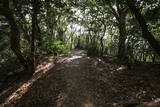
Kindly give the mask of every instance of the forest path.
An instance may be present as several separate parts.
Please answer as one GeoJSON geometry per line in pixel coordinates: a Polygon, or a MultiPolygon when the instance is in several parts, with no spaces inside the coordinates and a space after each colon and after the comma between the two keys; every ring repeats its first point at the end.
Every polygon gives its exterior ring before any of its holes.
{"type": "MultiPolygon", "coordinates": [[[[105,62],[100,59],[96,57],[88,57],[86,51],[82,50],[74,50],[69,53],[65,55],[59,57],[57,62],[55,66],[46,72],[39,78],[30,85],[25,85],[22,89],[18,91],[10,97],[8,105],[12,105],[14,107],[124,107],[120,104],[127,102],[138,102],[149,101],[160,97],[160,93],[159,91],[160,87],[159,82],[160,73],[158,72],[135,71],[130,71],[126,70],[124,66],[118,65],[113,61],[109,61],[109,57],[107,60],[109,62],[105,62]],[[13,99],[16,94],[19,97],[15,100],[13,99]],[[25,87],[29,87],[24,92],[23,88],[25,87]],[[19,93],[24,93],[22,94],[19,93]]],[[[144,68],[149,69],[150,68],[144,68]]]]}
{"type": "MultiPolygon", "coordinates": [[[[99,82],[98,84],[99,79],[96,73],[97,73],[97,65],[99,61],[95,58],[93,58],[87,57],[86,52],[87,51],[79,50],[74,50],[66,57],[59,60],[59,61],[62,65],[60,68],[60,71],[64,73],[64,78],[67,84],[67,86],[62,95],[62,99],[60,103],[56,105],[58,106],[56,107],[62,107],[60,106],[67,107],[95,107],[96,104],[97,105],[100,107],[102,107],[99,105],[104,104],[106,99],[104,99],[103,95],[104,94],[99,91],[101,91],[100,87],[98,90],[98,85],[100,86],[99,82]],[[63,64],[62,63],[63,61],[63,64]]],[[[99,107],[97,106],[96,107],[99,107]]]]}
{"type": "Polygon", "coordinates": [[[97,93],[99,90],[97,86],[101,84],[97,84],[98,78],[96,74],[96,69],[98,62],[98,60],[97,59],[88,57],[86,51],[82,50],[72,50],[67,56],[60,58],[57,62],[58,67],[55,67],[55,71],[61,72],[61,75],[66,86],[65,85],[65,89],[63,89],[63,92],[59,94],[57,101],[56,107],[94,107],[95,103],[99,103],[104,101],[103,97],[103,93],[97,94],[97,93]]]}

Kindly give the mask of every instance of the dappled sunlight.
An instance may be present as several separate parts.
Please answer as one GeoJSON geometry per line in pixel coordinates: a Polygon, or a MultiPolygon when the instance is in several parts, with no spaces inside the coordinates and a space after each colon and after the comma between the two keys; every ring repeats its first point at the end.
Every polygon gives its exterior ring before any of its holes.
{"type": "Polygon", "coordinates": [[[84,56],[72,56],[72,57],[67,59],[66,61],[69,62],[76,59],[82,58],[84,56]]]}
{"type": "Polygon", "coordinates": [[[60,93],[57,97],[57,102],[56,100],[57,104],[56,107],[62,107],[62,106],[64,102],[67,97],[68,96],[64,93],[60,93]]]}
{"type": "Polygon", "coordinates": [[[55,57],[51,56],[53,57],[49,57],[48,60],[43,62],[37,66],[37,70],[35,71],[36,73],[42,71],[44,73],[45,73],[49,70],[54,66],[54,59],[53,58],[55,57]]]}
{"type": "Polygon", "coordinates": [[[82,50],[78,51],[75,51],[74,54],[71,54],[71,57],[67,58],[66,61],[69,62],[74,60],[77,59],[84,58],[82,57],[86,56],[86,51],[82,50]]]}
{"type": "Polygon", "coordinates": [[[159,102],[160,104],[160,97],[159,99],[155,99],[154,102],[159,102]]]}
{"type": "Polygon", "coordinates": [[[83,57],[84,56],[81,56],[75,55],[71,57],[67,57],[59,60],[58,63],[70,62],[76,59],[79,59],[83,57]]]}
{"type": "Polygon", "coordinates": [[[89,100],[86,100],[86,101],[83,105],[82,107],[95,107],[93,103],[89,100]]]}
{"type": "Polygon", "coordinates": [[[146,102],[141,104],[142,105],[136,106],[139,107],[159,107],[160,103],[160,99],[156,99],[150,102],[146,102]]]}
{"type": "Polygon", "coordinates": [[[2,105],[2,106],[10,104],[15,101],[21,98],[28,90],[32,85],[34,82],[35,82],[51,69],[54,67],[54,61],[53,57],[49,57],[47,60],[37,66],[37,70],[36,70],[34,75],[33,73],[33,76],[30,80],[23,84],[23,85],[10,95],[2,105]]]}
{"type": "MultiPolygon", "coordinates": [[[[150,101],[154,102],[159,103],[160,101],[159,99],[155,100],[153,99],[159,98],[159,95],[153,94],[159,92],[159,86],[155,85],[155,84],[159,83],[155,73],[148,73],[138,72],[137,75],[134,71],[130,72],[123,72],[129,70],[123,65],[118,65],[108,61],[105,62],[103,59],[95,57],[88,57],[85,53],[83,54],[79,50],[73,51],[67,55],[59,56],[58,55],[56,63],[57,63],[55,67],[54,66],[54,57],[47,58],[40,63],[37,67],[37,69],[35,73],[31,79],[23,84],[24,85],[19,85],[17,90],[12,91],[10,95],[1,106],[10,105],[18,105],[27,107],[31,105],[36,106],[46,105],[47,106],[60,107],[64,106],[65,107],[109,107],[107,106],[121,107],[121,102],[126,101],[130,103],[130,101],[141,102],[146,101],[150,101]],[[149,81],[146,85],[145,81],[149,81]],[[54,72],[47,72],[52,71],[54,72]],[[52,69],[54,67],[54,70],[52,69]],[[153,77],[155,78],[150,78],[153,77]]],[[[150,105],[149,103],[146,104],[150,105]]]]}
{"type": "Polygon", "coordinates": [[[117,68],[116,71],[122,71],[127,69],[127,67],[125,66],[121,66],[117,68]]]}
{"type": "MultiPolygon", "coordinates": [[[[73,52],[68,54],[70,54],[70,56],[63,58],[59,59],[58,63],[65,63],[70,62],[74,60],[82,58],[87,56],[86,51],[82,50],[78,50],[80,51],[71,51],[73,52]]],[[[90,58],[88,57],[87,57],[88,59],[90,58]]]]}
{"type": "Polygon", "coordinates": [[[0,97],[1,96],[5,94],[10,90],[12,89],[11,85],[10,87],[0,93],[0,97]]]}
{"type": "MultiPolygon", "coordinates": [[[[56,104],[56,107],[61,107],[65,105],[66,107],[69,107],[69,105],[66,105],[67,104],[75,103],[75,105],[77,104],[75,101],[72,100],[72,102],[69,102],[69,103],[65,103],[65,101],[69,100],[70,99],[68,95],[69,93],[61,93],[57,96],[57,101],[56,102],[57,104],[56,104]]],[[[78,101],[78,102],[80,105],[78,105],[78,107],[97,107],[93,104],[93,102],[90,101],[88,98],[85,98],[86,97],[82,98],[82,100],[78,101]],[[81,106],[80,106],[81,105],[81,106]]],[[[77,96],[78,99],[80,98],[80,96],[77,96]],[[78,97],[79,97],[79,98],[78,97]]],[[[77,101],[77,100],[76,101],[77,101]]]]}
{"type": "Polygon", "coordinates": [[[0,107],[137,107],[137,105],[146,104],[142,107],[160,107],[160,0],[1,0],[0,5],[0,107]]]}

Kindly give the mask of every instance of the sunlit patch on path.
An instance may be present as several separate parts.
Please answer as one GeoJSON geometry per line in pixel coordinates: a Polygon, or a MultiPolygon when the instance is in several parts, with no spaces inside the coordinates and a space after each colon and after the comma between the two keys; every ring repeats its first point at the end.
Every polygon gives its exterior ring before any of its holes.
{"type": "Polygon", "coordinates": [[[111,59],[106,59],[109,61],[103,61],[105,60],[95,57],[91,57],[87,56],[87,52],[83,50],[74,50],[69,53],[65,55],[59,56],[55,65],[52,57],[42,63],[37,67],[37,71],[29,81],[25,83],[11,95],[7,99],[2,105],[12,105],[15,107],[29,107],[30,105],[33,107],[123,107],[124,104],[132,102],[144,102],[154,100],[158,102],[160,97],[159,89],[160,89],[159,81],[159,77],[157,72],[144,72],[140,69],[137,73],[137,71],[129,71],[125,66],[117,64],[111,61],[111,59]]]}
{"type": "Polygon", "coordinates": [[[23,95],[24,94],[26,93],[31,85],[43,75],[52,68],[54,67],[54,62],[53,57],[49,57],[48,60],[45,61],[37,66],[37,70],[36,70],[34,75],[33,75],[32,79],[31,79],[25,83],[13,93],[11,94],[1,106],[7,105],[15,101],[16,100],[20,99],[23,95]]]}
{"type": "Polygon", "coordinates": [[[86,51],[82,50],[76,51],[78,50],[73,50],[71,54],[71,51],[68,56],[64,58],[59,59],[58,62],[59,63],[71,62],[71,61],[85,57],[86,57],[87,54],[86,51]]]}

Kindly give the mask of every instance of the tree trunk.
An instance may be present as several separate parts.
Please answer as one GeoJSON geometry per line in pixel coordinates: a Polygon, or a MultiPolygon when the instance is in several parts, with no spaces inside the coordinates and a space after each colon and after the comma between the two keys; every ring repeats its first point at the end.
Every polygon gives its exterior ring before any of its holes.
{"type": "MultiPolygon", "coordinates": [[[[38,45],[36,46],[41,47],[42,45],[42,38],[41,31],[40,27],[38,23],[38,19],[36,22],[37,33],[37,37],[38,45]]],[[[52,39],[51,38],[51,40],[52,40],[52,39]]]]}
{"type": "Polygon", "coordinates": [[[103,38],[104,38],[106,31],[106,25],[104,23],[104,29],[103,34],[100,39],[100,44],[101,48],[100,52],[101,50],[101,56],[103,56],[104,50],[103,38]]]}
{"type": "MultiPolygon", "coordinates": [[[[36,28],[37,12],[36,14],[37,8],[32,10],[34,10],[33,15],[32,22],[33,20],[32,25],[32,29],[31,46],[31,56],[29,58],[25,58],[22,53],[21,51],[20,40],[20,31],[18,23],[17,24],[16,19],[13,12],[12,11],[9,7],[9,0],[5,0],[4,2],[3,0],[3,8],[2,8],[0,13],[5,16],[8,21],[9,24],[11,29],[10,42],[11,48],[14,53],[17,57],[17,58],[24,67],[26,72],[27,70],[29,74],[33,74],[35,71],[35,42],[36,28]]],[[[37,5],[34,0],[34,9],[37,5]]]]}
{"type": "Polygon", "coordinates": [[[17,58],[24,67],[26,69],[28,68],[27,63],[27,61],[23,55],[22,55],[20,43],[20,33],[19,28],[17,24],[16,19],[12,11],[12,10],[9,9],[9,2],[10,1],[7,0],[3,1],[3,7],[5,8],[1,9],[2,13],[2,15],[4,15],[8,21],[9,24],[11,29],[10,36],[10,45],[11,49],[17,57],[17,58]]]}
{"type": "Polygon", "coordinates": [[[6,18],[7,18],[11,28],[10,43],[12,51],[14,52],[20,62],[25,68],[26,70],[27,68],[27,62],[25,58],[24,57],[21,52],[20,39],[20,34],[19,29],[15,21],[15,19],[13,15],[8,12],[6,16],[6,18]]]}
{"type": "Polygon", "coordinates": [[[124,11],[123,13],[120,9],[119,16],[119,20],[118,18],[119,23],[118,27],[119,31],[119,36],[118,51],[118,57],[121,59],[125,59],[126,57],[126,49],[125,45],[126,37],[126,15],[127,15],[124,11]]]}
{"type": "Polygon", "coordinates": [[[127,4],[130,9],[135,16],[142,30],[142,34],[143,38],[147,40],[156,53],[160,56],[160,44],[158,42],[150,32],[148,29],[148,27],[144,18],[139,11],[135,6],[133,2],[127,1],[127,4]]]}
{"type": "Polygon", "coordinates": [[[58,28],[58,33],[57,37],[58,35],[58,40],[59,40],[64,43],[64,33],[65,33],[63,29],[64,28],[58,28]]]}
{"type": "Polygon", "coordinates": [[[35,71],[35,66],[36,68],[35,61],[35,44],[36,36],[38,32],[37,22],[38,24],[37,20],[38,22],[37,18],[38,10],[38,0],[33,0],[33,5],[32,3],[33,8],[32,12],[33,10],[32,17],[32,28],[31,43],[31,55],[29,59],[30,59],[29,64],[30,62],[30,68],[29,68],[31,73],[34,73],[35,71]]]}
{"type": "Polygon", "coordinates": [[[118,21],[119,38],[118,49],[118,58],[121,60],[125,59],[127,57],[126,54],[125,39],[126,41],[126,21],[127,11],[123,8],[125,8],[123,3],[122,5],[119,1],[120,0],[116,0],[116,3],[115,3],[117,10],[112,6],[114,5],[111,5],[111,0],[109,0],[108,4],[111,10],[113,15],[115,16],[117,21],[118,21]]]}

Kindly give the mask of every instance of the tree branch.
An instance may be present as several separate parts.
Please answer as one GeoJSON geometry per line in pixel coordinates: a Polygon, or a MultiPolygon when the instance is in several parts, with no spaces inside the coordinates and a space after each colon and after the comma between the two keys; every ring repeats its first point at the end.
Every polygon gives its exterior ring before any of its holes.
{"type": "Polygon", "coordinates": [[[133,13],[137,20],[141,28],[142,32],[142,34],[143,38],[144,38],[148,41],[151,46],[160,57],[160,46],[158,42],[151,33],[148,29],[148,27],[144,18],[137,8],[136,9],[134,1],[128,0],[126,0],[126,2],[132,13],[133,13]]]}

